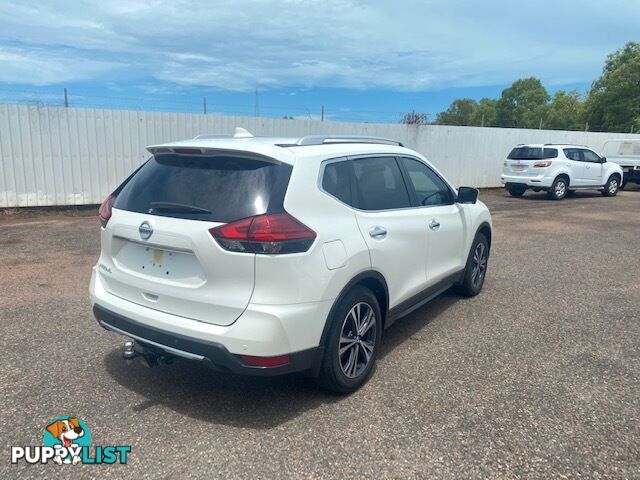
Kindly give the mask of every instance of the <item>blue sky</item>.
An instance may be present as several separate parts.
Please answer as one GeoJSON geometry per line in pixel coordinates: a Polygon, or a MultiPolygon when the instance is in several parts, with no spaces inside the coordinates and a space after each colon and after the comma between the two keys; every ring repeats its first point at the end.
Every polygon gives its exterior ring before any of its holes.
{"type": "Polygon", "coordinates": [[[497,1],[451,0],[364,1],[356,0],[310,0],[124,1],[0,1],[0,101],[61,105],[63,86],[68,88],[73,106],[179,111],[202,111],[202,97],[207,96],[209,113],[254,115],[255,89],[259,89],[259,115],[277,117],[318,118],[323,104],[327,120],[397,122],[403,112],[413,109],[434,115],[459,97],[495,97],[516,78],[536,75],[550,91],[576,88],[584,92],[599,74],[607,54],[640,37],[640,4],[637,0],[497,1]]]}

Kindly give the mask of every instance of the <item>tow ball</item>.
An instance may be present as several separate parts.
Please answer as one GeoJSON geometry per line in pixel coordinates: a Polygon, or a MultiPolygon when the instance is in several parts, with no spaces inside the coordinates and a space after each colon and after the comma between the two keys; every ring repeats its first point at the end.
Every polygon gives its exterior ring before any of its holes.
{"type": "Polygon", "coordinates": [[[124,359],[129,361],[137,358],[144,366],[150,368],[162,364],[168,364],[173,363],[174,357],[164,352],[153,350],[146,346],[131,340],[128,340],[124,342],[122,349],[122,354],[124,359]]]}

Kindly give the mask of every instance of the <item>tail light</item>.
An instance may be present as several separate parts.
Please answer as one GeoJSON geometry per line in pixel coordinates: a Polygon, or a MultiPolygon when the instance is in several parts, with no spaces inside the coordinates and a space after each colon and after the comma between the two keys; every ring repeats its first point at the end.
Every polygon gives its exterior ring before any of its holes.
{"type": "Polygon", "coordinates": [[[536,168],[544,168],[548,167],[552,165],[552,161],[551,160],[548,160],[544,161],[538,161],[533,164],[533,167],[536,168]]]}
{"type": "Polygon", "coordinates": [[[314,231],[310,229],[287,213],[281,213],[260,215],[243,219],[210,229],[209,232],[221,247],[229,251],[266,254],[278,254],[297,253],[307,251],[315,239],[316,235],[314,231]]]}
{"type": "Polygon", "coordinates": [[[112,214],[112,208],[115,202],[116,198],[115,194],[111,194],[103,201],[99,209],[99,215],[101,226],[105,228],[112,214]]]}

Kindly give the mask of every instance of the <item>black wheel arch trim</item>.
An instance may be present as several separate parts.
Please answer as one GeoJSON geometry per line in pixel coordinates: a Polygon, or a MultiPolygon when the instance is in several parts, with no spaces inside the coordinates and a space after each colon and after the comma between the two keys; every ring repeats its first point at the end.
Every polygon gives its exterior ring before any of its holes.
{"type": "Polygon", "coordinates": [[[384,277],[379,271],[373,270],[368,270],[358,274],[354,277],[344,286],[335,300],[327,316],[321,337],[319,346],[319,350],[323,351],[326,344],[326,340],[330,329],[330,320],[333,316],[338,305],[347,294],[356,286],[369,279],[373,279],[382,285],[385,297],[385,306],[380,305],[383,316],[383,323],[388,314],[389,295],[387,283],[384,277]]]}

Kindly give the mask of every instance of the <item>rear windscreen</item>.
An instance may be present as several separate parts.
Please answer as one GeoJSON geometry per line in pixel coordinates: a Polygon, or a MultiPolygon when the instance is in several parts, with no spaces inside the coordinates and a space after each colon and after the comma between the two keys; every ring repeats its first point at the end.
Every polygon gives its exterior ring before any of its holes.
{"type": "Polygon", "coordinates": [[[162,154],[151,157],[119,191],[114,208],[148,214],[226,223],[239,219],[282,209],[284,195],[291,171],[290,165],[251,158],[224,156],[162,154]]]}
{"type": "Polygon", "coordinates": [[[511,152],[507,158],[514,160],[537,160],[553,158],[557,158],[558,153],[557,149],[553,148],[531,147],[515,147],[511,152]]]}

